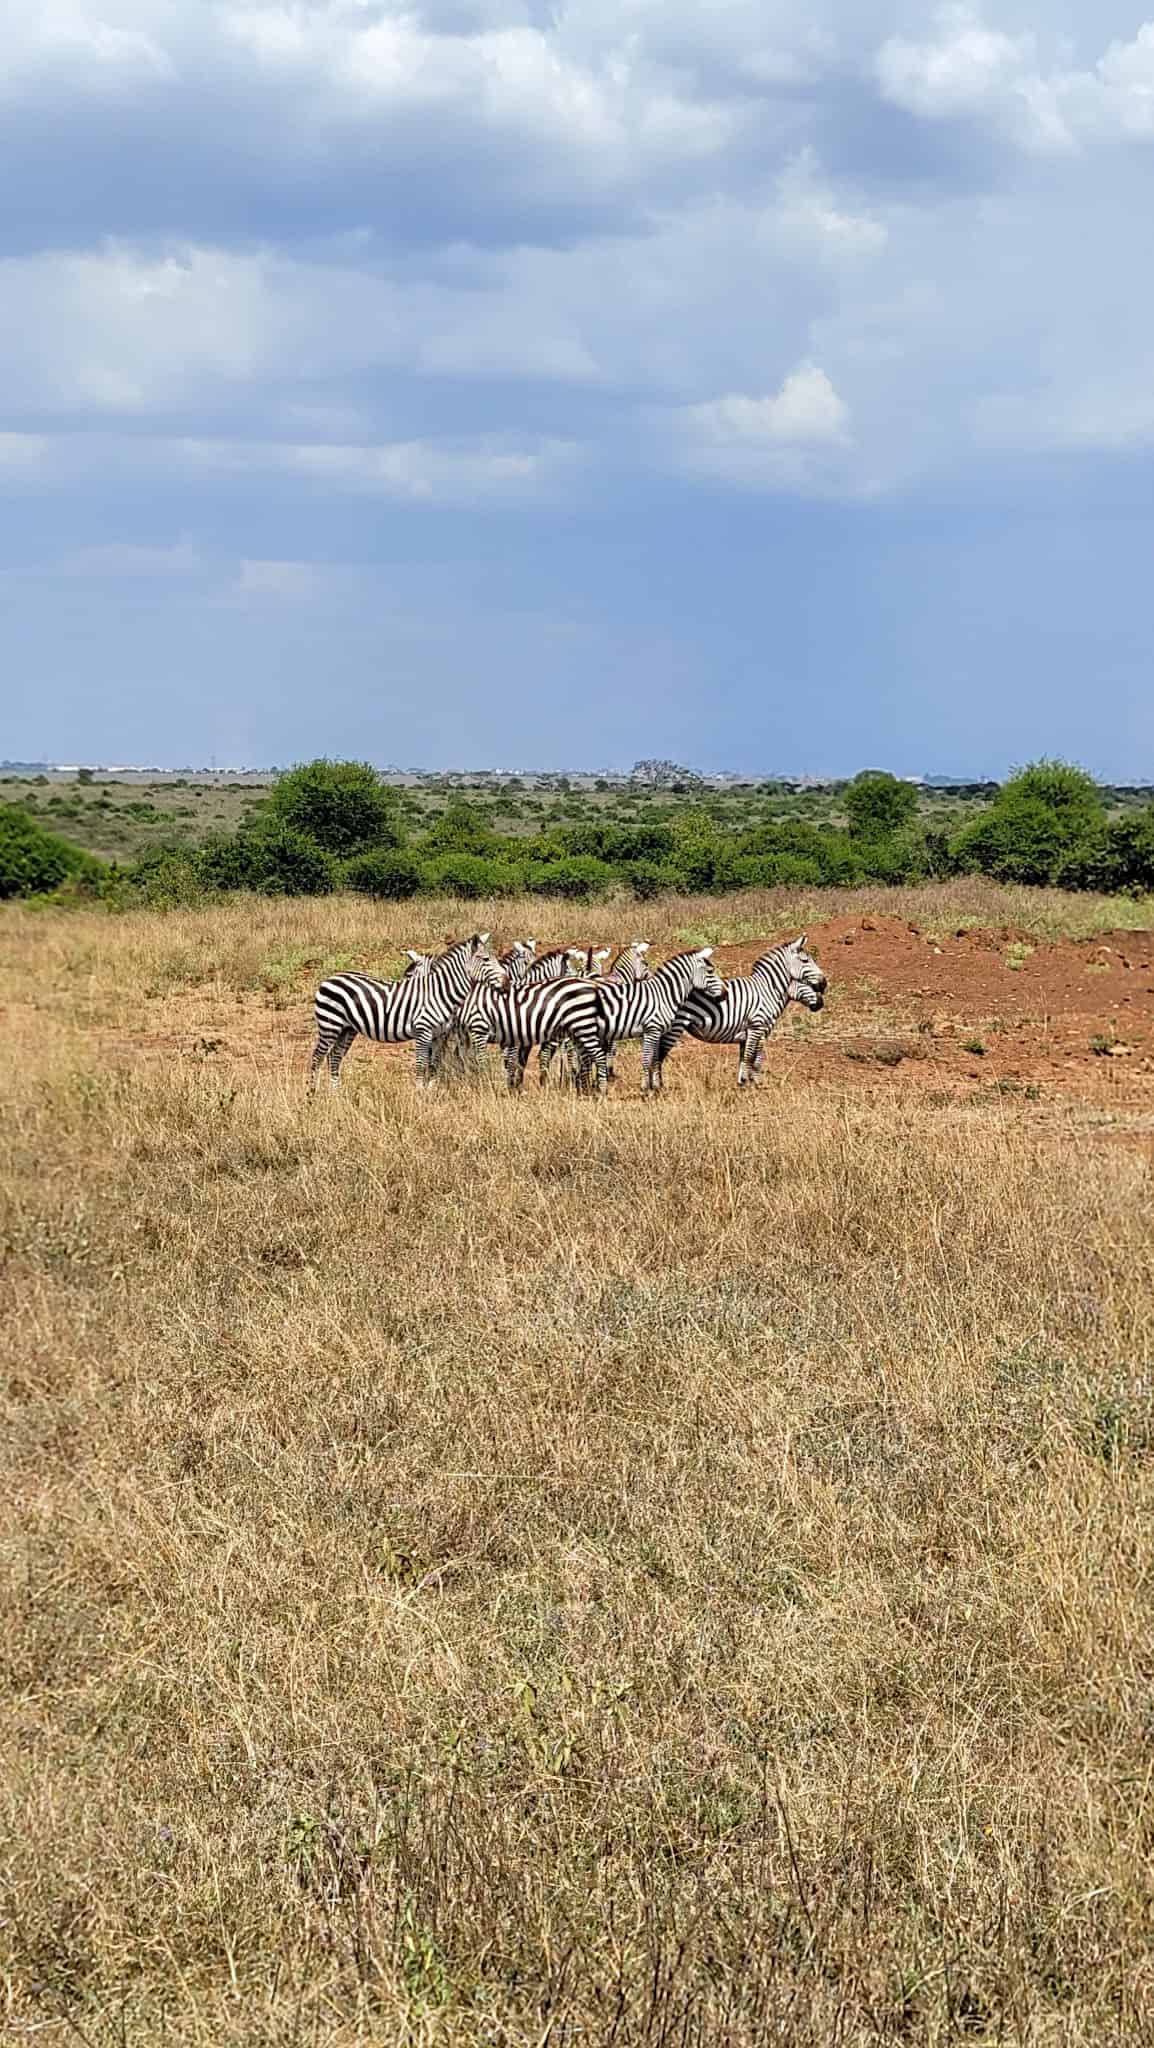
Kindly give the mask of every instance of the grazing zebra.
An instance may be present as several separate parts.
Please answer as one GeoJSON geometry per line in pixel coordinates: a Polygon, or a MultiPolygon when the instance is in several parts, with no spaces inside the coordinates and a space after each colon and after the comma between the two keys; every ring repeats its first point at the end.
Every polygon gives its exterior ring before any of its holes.
{"type": "Polygon", "coordinates": [[[483,963],[493,981],[504,981],[502,970],[484,951],[489,935],[485,932],[460,941],[435,960],[411,954],[410,967],[397,981],[387,983],[359,973],[342,973],[324,980],[316,992],[315,1009],[318,1035],[310,1066],[310,1086],[314,1088],[321,1064],[327,1059],[332,1086],[337,1088],[342,1060],[357,1034],[382,1042],[416,1041],[418,1081],[430,1080],[434,1037],[447,1030],[470,985],[471,970],[483,963]]]}
{"type": "Polygon", "coordinates": [[[528,1059],[534,1045],[542,1049],[565,1037],[578,1047],[580,1063],[578,1085],[584,1089],[591,1069],[596,1069],[599,1093],[607,1091],[605,1060],[595,984],[572,978],[558,978],[547,982],[533,981],[512,987],[487,985],[478,961],[470,968],[470,983],[457,1017],[479,1054],[486,1043],[495,1042],[501,1047],[509,1089],[521,1088],[528,1059]]]}
{"type": "Polygon", "coordinates": [[[661,1039],[656,1065],[658,1077],[667,1054],[685,1033],[707,1043],[739,1043],[738,1086],[752,1084],[762,1065],[764,1041],[792,999],[815,1012],[823,1008],[827,977],[806,950],[806,933],[795,940],[771,950],[759,958],[747,976],[729,979],[720,995],[696,991],[689,995],[661,1039]]]}
{"type": "Polygon", "coordinates": [[[691,993],[699,991],[717,999],[724,994],[724,985],[712,961],[711,946],[675,956],[655,972],[633,982],[601,981],[595,988],[605,1047],[627,1037],[642,1039],[642,1091],[647,1092],[660,1086],[658,1056],[662,1038],[691,993]]]}

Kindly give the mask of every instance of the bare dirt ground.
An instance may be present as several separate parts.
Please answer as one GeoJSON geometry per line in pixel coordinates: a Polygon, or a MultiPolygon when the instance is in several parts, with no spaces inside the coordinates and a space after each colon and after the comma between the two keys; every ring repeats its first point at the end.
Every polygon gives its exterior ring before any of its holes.
{"type": "MultiPolygon", "coordinates": [[[[810,930],[809,943],[830,977],[826,1010],[813,1017],[793,1006],[767,1050],[762,1092],[797,1081],[869,1098],[905,1097],[947,1111],[1001,1099],[1007,1114],[1018,1113],[1042,1131],[1055,1121],[1068,1129],[1072,1113],[1087,1130],[1154,1146],[1154,932],[1120,931],[1085,940],[1047,943],[1009,927],[927,931],[898,916],[865,913],[832,919],[810,930]]],[[[308,993],[226,991],[208,984],[167,994],[153,1009],[151,1027],[114,1039],[112,1049],[126,1059],[148,1054],[304,1068],[312,1042],[308,993]]],[[[736,1053],[687,1042],[669,1065],[669,1087],[733,1088],[736,1053]]],[[[764,938],[715,949],[723,974],[744,973],[762,950],[785,934],[768,932],[764,938]]],[[[369,1058],[386,1061],[411,1059],[409,1047],[373,1048],[369,1058]]],[[[633,1073],[626,1059],[620,1091],[631,1096],[633,1073]]],[[[366,1052],[358,1047],[345,1072],[351,1080],[366,1052]]]]}

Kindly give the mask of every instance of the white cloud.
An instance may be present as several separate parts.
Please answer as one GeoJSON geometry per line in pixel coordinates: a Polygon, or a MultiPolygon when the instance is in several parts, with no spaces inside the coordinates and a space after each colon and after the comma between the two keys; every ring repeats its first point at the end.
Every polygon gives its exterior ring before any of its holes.
{"type": "Polygon", "coordinates": [[[980,13],[965,5],[951,5],[938,10],[936,35],[928,39],[888,38],[878,50],[874,68],[884,97],[907,111],[931,120],[965,117],[986,121],[1022,147],[1043,152],[1072,150],[1094,141],[1137,139],[1154,135],[1154,23],[1143,23],[1130,41],[1113,40],[1091,68],[1073,68],[1061,43],[1047,63],[1035,32],[1011,33],[988,24],[980,13]]]}
{"type": "MultiPolygon", "coordinates": [[[[79,481],[113,475],[120,481],[146,480],[171,486],[256,478],[295,478],[301,485],[330,492],[369,495],[441,505],[527,500],[558,487],[583,459],[577,443],[545,438],[514,443],[491,436],[365,444],[303,443],[282,440],[102,433],[75,431],[12,439],[36,439],[35,475],[42,485],[65,488],[79,481]]],[[[72,559],[73,573],[191,573],[192,561],[184,549],[91,549],[72,559]]],[[[253,561],[253,576],[275,581],[286,563],[253,561]]]]}
{"type": "Polygon", "coordinates": [[[138,83],[171,79],[174,68],[166,49],[139,22],[160,11],[145,4],[136,7],[111,0],[99,10],[78,0],[8,0],[0,47],[4,60],[0,70],[0,97],[13,97],[42,80],[63,76],[88,96],[103,95],[138,83]],[[123,17],[119,23],[108,18],[116,13],[123,17]]]}
{"type": "Polygon", "coordinates": [[[167,547],[122,543],[109,543],[79,550],[65,557],[59,565],[60,572],[69,575],[111,580],[116,579],[186,578],[202,573],[205,565],[199,551],[187,540],[167,547]]]}
{"type": "Polygon", "coordinates": [[[735,393],[688,408],[684,417],[693,429],[716,443],[779,444],[827,443],[843,440],[850,412],[823,369],[807,362],[788,374],[776,395],[755,397],[735,393]]]}
{"type": "Polygon", "coordinates": [[[238,596],[262,599],[286,600],[292,602],[311,600],[330,593],[338,574],[325,565],[307,561],[243,559],[239,564],[234,587],[238,596]]]}

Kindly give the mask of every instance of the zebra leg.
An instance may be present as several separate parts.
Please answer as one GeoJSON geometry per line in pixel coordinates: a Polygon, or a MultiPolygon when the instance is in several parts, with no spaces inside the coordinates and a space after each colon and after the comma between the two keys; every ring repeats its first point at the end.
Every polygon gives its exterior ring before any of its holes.
{"type": "Polygon", "coordinates": [[[539,1085],[544,1088],[548,1083],[553,1058],[557,1048],[557,1041],[549,1040],[542,1043],[539,1048],[538,1057],[539,1085]]]}
{"type": "Polygon", "coordinates": [[[587,1093],[589,1088],[590,1071],[595,1069],[597,1077],[597,1093],[603,1097],[608,1093],[608,1079],[605,1046],[600,1032],[594,1028],[587,1031],[579,1029],[574,1038],[578,1059],[576,1086],[579,1093],[587,1093]]]}
{"type": "Polygon", "coordinates": [[[328,1053],[328,1063],[330,1078],[330,1085],[333,1090],[338,1089],[341,1064],[356,1035],[355,1031],[351,1027],[340,1034],[339,1038],[330,1046],[328,1053]]]}
{"type": "Polygon", "coordinates": [[[757,1057],[763,1034],[755,1028],[750,1028],[743,1033],[740,1042],[741,1047],[738,1066],[738,1086],[755,1085],[758,1063],[757,1057]]]}
{"type": "Polygon", "coordinates": [[[519,1091],[522,1086],[530,1048],[520,1048],[515,1045],[505,1048],[503,1056],[508,1088],[512,1092],[519,1091]]]}
{"type": "Polygon", "coordinates": [[[331,1038],[319,1036],[311,1059],[309,1084],[310,1092],[315,1092],[316,1083],[321,1065],[328,1061],[331,1088],[338,1089],[340,1065],[356,1034],[354,1028],[348,1027],[331,1038]]]}
{"type": "Polygon", "coordinates": [[[663,1078],[660,1055],[661,1049],[661,1030],[649,1029],[644,1033],[642,1043],[642,1069],[641,1084],[643,1093],[659,1092],[663,1085],[663,1078]]]}
{"type": "Polygon", "coordinates": [[[432,1026],[422,1026],[415,1032],[415,1048],[417,1083],[419,1088],[432,1089],[435,1085],[435,1068],[437,1063],[435,1034],[432,1026]]]}

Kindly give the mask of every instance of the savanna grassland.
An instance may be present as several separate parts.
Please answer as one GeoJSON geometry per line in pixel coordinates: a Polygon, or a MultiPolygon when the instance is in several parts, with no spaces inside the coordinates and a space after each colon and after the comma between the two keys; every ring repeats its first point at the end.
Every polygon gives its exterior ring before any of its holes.
{"type": "Polygon", "coordinates": [[[1078,898],[966,882],[931,888],[581,906],[245,900],[169,913],[6,907],[0,919],[3,1073],[0,1331],[8,1483],[2,1512],[0,2010],[14,2040],[132,2044],[626,2044],[1119,2043],[1154,2038],[1154,1627],[1154,1227],[1145,1053],[1154,1009],[1149,910],[1078,898]],[[354,1048],[341,1095],[304,1098],[312,986],[338,965],[396,972],[401,946],[437,943],[477,923],[504,938],[718,944],[724,970],[806,922],[832,982],[826,1013],[782,1026],[757,1093],[737,1096],[728,1050],[675,1054],[663,1100],[640,1101],[633,1055],[609,1103],[467,1083],[418,1097],[407,1051],[354,1048]],[[1067,1028],[1070,1049],[1046,1084],[1013,1082],[1003,1047],[1067,1028]],[[853,1050],[884,1039],[906,1053],[868,1066],[853,1050]]]}

